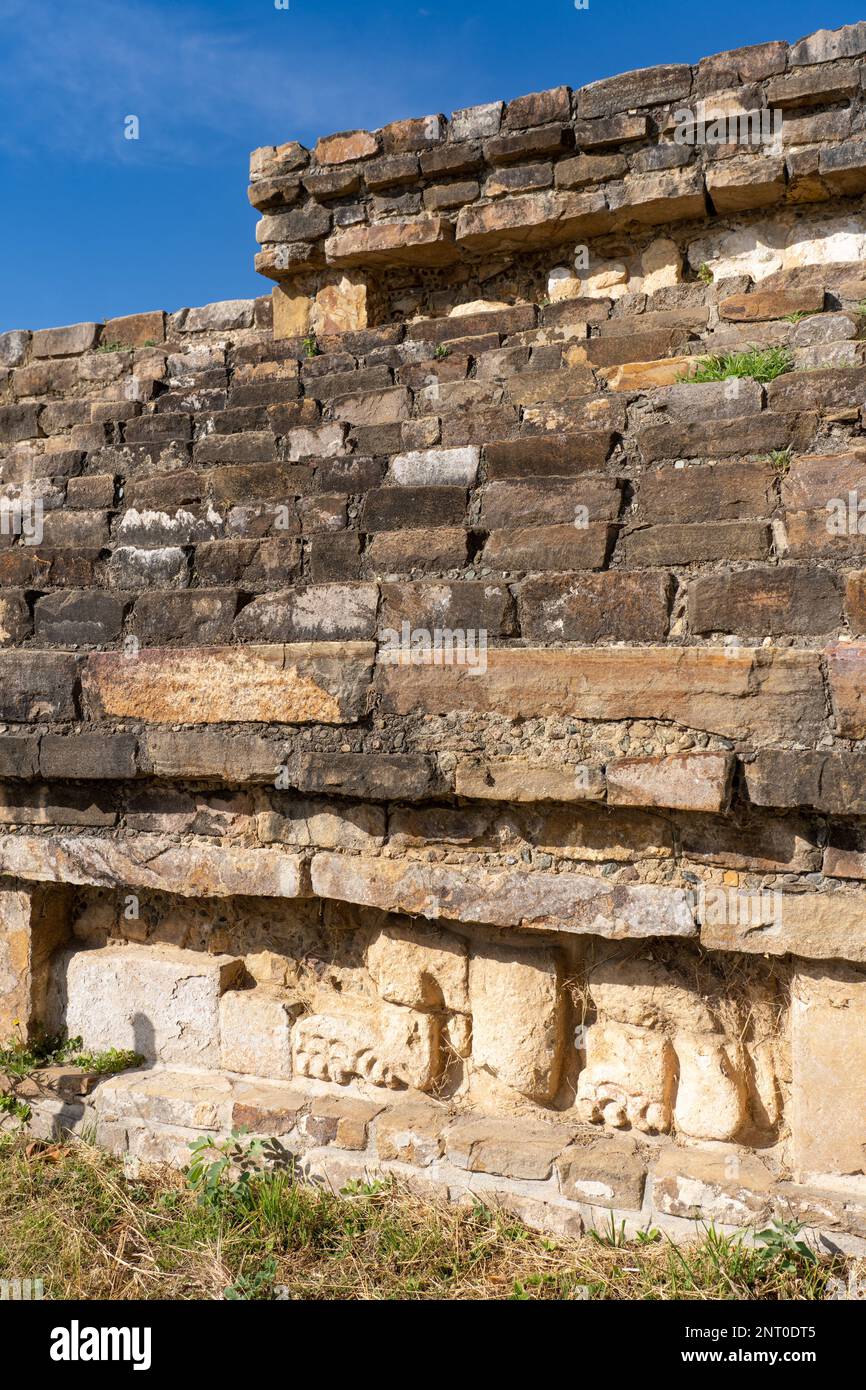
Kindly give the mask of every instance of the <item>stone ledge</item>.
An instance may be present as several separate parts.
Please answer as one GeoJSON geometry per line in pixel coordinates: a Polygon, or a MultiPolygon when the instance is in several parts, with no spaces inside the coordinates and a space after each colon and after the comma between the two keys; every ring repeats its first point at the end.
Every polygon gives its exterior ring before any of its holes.
{"type": "Polygon", "coordinates": [[[603,1228],[623,1219],[630,1235],[654,1225],[678,1241],[694,1238],[697,1222],[731,1230],[795,1216],[839,1247],[856,1254],[866,1253],[866,1197],[853,1186],[791,1185],[775,1168],[772,1156],[759,1157],[734,1145],[693,1146],[607,1134],[575,1121],[567,1112],[549,1112],[541,1119],[493,1117],[406,1094],[391,1104],[348,1096],[335,1087],[295,1080],[279,1083],[210,1070],[158,1067],[100,1079],[83,1094],[46,1071],[34,1077],[30,1129],[36,1137],[56,1138],[68,1132],[95,1131],[99,1142],[133,1162],[168,1162],[184,1167],[190,1160],[190,1143],[209,1134],[216,1142],[242,1123],[253,1136],[276,1137],[287,1155],[296,1159],[302,1174],[324,1180],[337,1192],[347,1181],[392,1177],[427,1197],[455,1201],[474,1199],[505,1207],[532,1226],[562,1235],[578,1235],[584,1226],[603,1228]]]}
{"type": "Polygon", "coordinates": [[[148,888],[177,894],[184,897],[226,897],[242,895],[289,898],[309,896],[304,856],[279,850],[261,849],[247,850],[204,843],[173,843],[160,836],[144,834],[116,841],[83,835],[48,837],[28,835],[0,835],[0,874],[32,881],[115,887],[123,886],[148,888]]]}
{"type": "Polygon", "coordinates": [[[485,923],[494,926],[592,934],[610,938],[667,936],[688,937],[697,932],[686,889],[611,884],[604,879],[577,874],[483,870],[469,866],[461,868],[359,856],[319,853],[312,858],[311,873],[313,892],[318,896],[438,919],[485,923]]]}

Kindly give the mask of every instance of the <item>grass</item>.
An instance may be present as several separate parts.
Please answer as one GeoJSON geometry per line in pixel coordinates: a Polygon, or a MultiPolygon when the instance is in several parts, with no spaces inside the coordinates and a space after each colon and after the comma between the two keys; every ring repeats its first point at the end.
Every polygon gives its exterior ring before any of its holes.
{"type": "Polygon", "coordinates": [[[49,1038],[27,1041],[19,1038],[0,1044],[0,1116],[10,1116],[23,1122],[30,1118],[31,1108],[18,1094],[22,1083],[41,1068],[60,1066],[73,1066],[101,1075],[115,1074],[141,1064],[145,1058],[132,1051],[113,1048],[97,1053],[84,1050],[82,1039],[78,1037],[71,1039],[49,1038]]]}
{"type": "Polygon", "coordinates": [[[787,1230],[765,1233],[757,1247],[704,1228],[689,1247],[676,1247],[654,1230],[631,1241],[614,1221],[593,1239],[554,1239],[532,1232],[512,1216],[478,1205],[459,1207],[425,1201],[392,1183],[350,1184],[341,1195],[294,1181],[290,1170],[252,1171],[247,1181],[221,1174],[213,1185],[200,1162],[198,1182],[165,1166],[128,1175],[119,1161],[79,1139],[63,1143],[31,1142],[22,1136],[0,1138],[0,1278],[44,1278],[46,1298],[151,1299],[556,1300],[590,1299],[687,1300],[822,1299],[830,1276],[845,1277],[850,1264],[839,1257],[818,1256],[787,1230]]]}
{"type": "Polygon", "coordinates": [[[112,1074],[140,1065],[144,1058],[132,1051],[113,1048],[97,1053],[86,1051],[81,1038],[63,1039],[49,1037],[32,1041],[10,1041],[0,1046],[0,1071],[11,1078],[22,1079],[39,1068],[63,1065],[74,1066],[103,1075],[112,1074]]]}
{"type": "Polygon", "coordinates": [[[681,379],[696,382],[722,381],[731,378],[751,378],[759,382],[769,382],[792,369],[794,362],[792,353],[785,347],[774,346],[764,349],[750,348],[745,351],[714,355],[699,359],[691,375],[681,379]]]}
{"type": "Polygon", "coordinates": [[[783,477],[787,475],[790,469],[793,458],[793,448],[789,446],[783,449],[773,451],[767,456],[766,461],[779,477],[783,477]]]}

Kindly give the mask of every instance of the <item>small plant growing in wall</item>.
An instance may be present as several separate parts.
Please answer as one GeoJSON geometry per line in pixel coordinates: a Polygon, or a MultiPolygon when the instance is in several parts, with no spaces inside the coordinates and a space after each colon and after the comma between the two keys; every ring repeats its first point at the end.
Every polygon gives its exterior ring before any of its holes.
{"type": "Polygon", "coordinates": [[[311,334],[303,339],[302,345],[305,356],[309,359],[314,358],[322,353],[315,334],[311,334]]]}
{"type": "Polygon", "coordinates": [[[450,356],[450,350],[448,346],[444,344],[440,344],[436,346],[433,356],[437,360],[444,360],[450,356]]]}
{"type": "MultiPolygon", "coordinates": [[[[39,1072],[44,1068],[62,1066],[74,1067],[100,1076],[115,1074],[141,1065],[145,1059],[131,1050],[111,1048],[96,1053],[84,1051],[81,1037],[64,1040],[56,1037],[38,1038],[29,1042],[19,1031],[19,1035],[0,1046],[0,1072],[7,1083],[6,1089],[0,1090],[0,1115],[9,1115],[25,1123],[31,1116],[31,1107],[19,1097],[18,1090],[22,1083],[32,1078],[38,1081],[39,1072]]],[[[15,1026],[20,1029],[20,1024],[15,1020],[15,1026]]]]}
{"type": "Polygon", "coordinates": [[[778,477],[782,477],[786,476],[790,469],[793,457],[793,450],[790,446],[784,449],[772,451],[769,455],[766,460],[778,477]]]}
{"type": "Polygon", "coordinates": [[[702,262],[699,267],[697,273],[698,279],[702,281],[705,285],[711,285],[715,279],[712,271],[707,262],[702,262]]]}
{"type": "Polygon", "coordinates": [[[787,347],[776,346],[763,349],[755,347],[738,352],[714,355],[699,359],[690,375],[679,379],[700,383],[721,381],[733,378],[749,378],[762,383],[768,382],[783,374],[792,370],[794,363],[793,355],[787,347]]]}

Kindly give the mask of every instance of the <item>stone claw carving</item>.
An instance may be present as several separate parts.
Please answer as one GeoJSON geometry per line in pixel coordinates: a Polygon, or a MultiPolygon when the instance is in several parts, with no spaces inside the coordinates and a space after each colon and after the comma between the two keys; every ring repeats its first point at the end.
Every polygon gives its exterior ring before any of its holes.
{"type": "Polygon", "coordinates": [[[396,1005],[360,1003],[351,1013],[332,1012],[308,1014],[296,1023],[293,1039],[294,1067],[297,1074],[344,1085],[357,1078],[376,1086],[392,1089],[406,1087],[428,1090],[440,1074],[439,1024],[435,1017],[396,1005]]]}

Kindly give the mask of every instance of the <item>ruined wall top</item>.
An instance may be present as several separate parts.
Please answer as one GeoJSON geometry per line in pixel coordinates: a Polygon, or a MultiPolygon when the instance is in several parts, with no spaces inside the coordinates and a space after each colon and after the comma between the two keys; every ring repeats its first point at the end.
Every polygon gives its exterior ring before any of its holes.
{"type": "Polygon", "coordinates": [[[822,30],[796,43],[770,42],[708,57],[695,64],[664,64],[593,82],[575,91],[567,86],[456,111],[449,120],[438,114],[394,122],[375,132],[359,130],[322,137],[311,152],[296,142],[260,148],[252,153],[250,202],[264,214],[258,225],[256,269],[281,283],[327,268],[446,267],[492,252],[518,251],[643,225],[658,225],[762,206],[811,203],[866,190],[866,142],[863,138],[862,59],[866,51],[866,22],[832,31],[822,30]]]}

